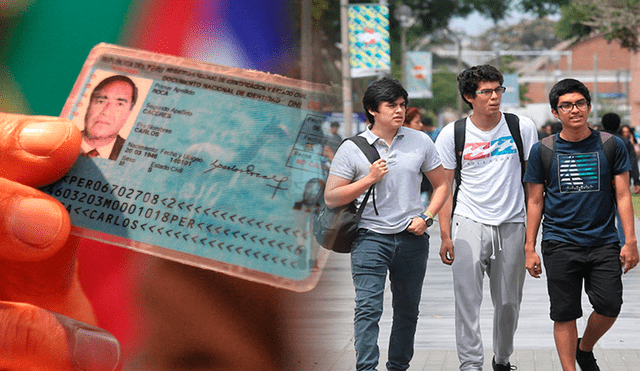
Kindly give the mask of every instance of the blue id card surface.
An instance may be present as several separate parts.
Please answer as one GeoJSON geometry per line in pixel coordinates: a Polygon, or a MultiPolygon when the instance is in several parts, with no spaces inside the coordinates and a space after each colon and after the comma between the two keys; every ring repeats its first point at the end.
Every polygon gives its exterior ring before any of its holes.
{"type": "Polygon", "coordinates": [[[322,129],[325,112],[334,110],[339,103],[334,92],[326,86],[306,83],[270,74],[225,67],[100,43],[91,51],[61,115],[74,121],[83,132],[83,154],[68,174],[44,190],[61,201],[70,213],[74,234],[114,244],[189,264],[297,291],[307,291],[315,286],[328,252],[318,246],[312,234],[312,221],[328,171],[328,163],[322,152],[326,142],[322,129]]]}

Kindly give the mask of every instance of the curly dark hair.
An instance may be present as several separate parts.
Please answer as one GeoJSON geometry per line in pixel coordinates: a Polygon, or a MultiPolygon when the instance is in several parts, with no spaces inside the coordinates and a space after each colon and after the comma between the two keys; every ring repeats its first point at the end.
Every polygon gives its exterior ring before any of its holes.
{"type": "Polygon", "coordinates": [[[479,82],[492,82],[497,81],[502,85],[505,79],[498,69],[488,64],[471,67],[461,72],[457,77],[458,85],[458,89],[463,99],[471,109],[473,108],[470,102],[465,97],[465,95],[475,97],[479,82]]]}

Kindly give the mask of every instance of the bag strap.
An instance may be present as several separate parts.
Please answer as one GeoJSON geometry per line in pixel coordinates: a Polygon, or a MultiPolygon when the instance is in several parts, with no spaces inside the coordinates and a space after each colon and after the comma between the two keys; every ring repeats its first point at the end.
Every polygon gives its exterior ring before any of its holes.
{"type": "MultiPolygon", "coordinates": [[[[371,144],[362,136],[358,135],[344,139],[354,142],[366,156],[370,163],[377,161],[380,157],[378,152],[376,148],[371,144]]],[[[373,193],[373,204],[376,215],[379,215],[376,204],[375,195],[375,183],[368,190],[364,198],[362,203],[358,209],[356,214],[358,218],[360,218],[370,195],[373,193]]]]}
{"type": "MultiPolygon", "coordinates": [[[[610,168],[612,168],[615,160],[616,142],[613,134],[603,131],[599,132],[600,137],[601,145],[607,159],[610,168]]],[[[610,171],[612,175],[613,177],[613,171],[610,171]]]]}
{"type": "MultiPolygon", "coordinates": [[[[560,134],[553,134],[555,135],[548,136],[540,140],[540,153],[542,169],[542,173],[544,177],[545,185],[546,185],[550,176],[551,165],[554,157],[557,137],[560,134]]],[[[598,131],[601,145],[606,158],[613,178],[613,172],[611,168],[615,160],[616,142],[613,135],[606,132],[598,131]]]]}
{"type": "Polygon", "coordinates": [[[550,176],[550,172],[551,166],[555,152],[556,139],[557,133],[546,137],[540,140],[540,155],[542,172],[544,179],[545,187],[547,186],[548,180],[550,176]]]}
{"type": "MultiPolygon", "coordinates": [[[[457,197],[461,182],[462,157],[465,143],[466,117],[456,121],[454,124],[454,144],[456,160],[456,166],[454,178],[456,182],[456,187],[454,191],[453,197],[452,216],[457,202],[457,197]]],[[[523,180],[526,167],[524,157],[523,143],[520,130],[519,119],[517,115],[509,113],[504,113],[508,128],[513,139],[516,145],[520,163],[521,165],[521,181],[523,180]]]]}
{"type": "Polygon", "coordinates": [[[457,200],[458,191],[460,187],[461,181],[462,155],[463,155],[465,140],[466,118],[458,119],[454,124],[454,146],[456,161],[456,166],[455,170],[454,177],[456,184],[452,199],[453,203],[452,208],[452,216],[456,206],[457,200]]]}
{"type": "Polygon", "coordinates": [[[611,191],[612,202],[616,205],[617,203],[615,187],[614,173],[614,169],[615,153],[617,144],[613,134],[602,131],[599,132],[601,145],[602,148],[608,163],[609,170],[611,177],[611,191]]]}
{"type": "Polygon", "coordinates": [[[508,128],[514,141],[516,145],[519,158],[521,166],[521,180],[523,179],[526,168],[524,157],[524,150],[522,138],[520,130],[519,119],[517,115],[509,113],[504,113],[508,128]]]}
{"type": "Polygon", "coordinates": [[[368,141],[362,136],[357,135],[352,137],[347,138],[344,140],[349,140],[354,142],[365,155],[370,163],[377,161],[380,157],[378,152],[374,146],[368,143],[368,141]]]}

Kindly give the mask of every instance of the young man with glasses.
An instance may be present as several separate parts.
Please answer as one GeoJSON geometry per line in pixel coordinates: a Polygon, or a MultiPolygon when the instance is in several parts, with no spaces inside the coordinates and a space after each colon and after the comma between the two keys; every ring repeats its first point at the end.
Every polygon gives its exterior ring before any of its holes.
{"type": "Polygon", "coordinates": [[[542,152],[550,148],[542,143],[533,146],[524,179],[528,191],[526,241],[525,246],[526,268],[531,276],[539,278],[542,271],[540,258],[535,249],[537,235],[543,212],[544,216],[541,248],[547,273],[547,283],[551,306],[550,316],[554,323],[554,337],[563,371],[576,371],[576,360],[582,371],[600,371],[592,352],[594,346],[613,324],[620,311],[622,302],[622,271],[627,272],[638,264],[638,254],[629,184],[630,162],[621,138],[591,130],[586,122],[590,111],[590,94],[584,84],[574,79],[564,79],[556,84],[548,94],[553,115],[562,122],[562,131],[553,138],[555,143],[548,171],[543,170],[542,152]],[[581,293],[583,282],[593,309],[582,337],[578,338],[576,320],[582,316],[581,293]],[[616,203],[619,211],[626,241],[621,248],[615,225],[615,213],[616,203]],[[605,150],[607,140],[615,140],[614,151],[605,150]]]}
{"type": "Polygon", "coordinates": [[[518,319],[525,273],[523,251],[525,231],[525,198],[521,178],[524,162],[528,157],[531,146],[538,140],[536,125],[528,118],[514,115],[507,119],[500,109],[502,95],[506,89],[502,86],[503,76],[496,68],[488,65],[470,67],[457,77],[460,94],[474,112],[462,122],[465,129],[456,135],[455,123],[444,126],[436,141],[436,146],[451,185],[456,169],[461,169],[454,210],[454,201],[451,197],[439,213],[442,242],[440,253],[442,262],[452,266],[455,298],[456,340],[461,370],[483,371],[484,353],[479,321],[483,290],[483,280],[485,273],[489,275],[491,295],[494,308],[492,369],[500,371],[515,369],[508,360],[513,351],[513,341],[518,319]],[[455,136],[464,133],[464,144],[458,168],[455,136]],[[520,130],[519,138],[513,138],[508,119],[520,130]],[[523,154],[519,152],[516,140],[521,138],[523,154]]]}

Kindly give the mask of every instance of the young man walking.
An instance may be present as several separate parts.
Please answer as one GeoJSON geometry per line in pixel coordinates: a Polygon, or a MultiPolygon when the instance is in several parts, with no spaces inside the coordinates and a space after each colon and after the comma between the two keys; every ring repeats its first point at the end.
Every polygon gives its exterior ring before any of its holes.
{"type": "MultiPolygon", "coordinates": [[[[440,252],[441,260],[452,267],[454,285],[456,340],[461,370],[482,371],[484,361],[484,352],[479,321],[483,290],[483,280],[485,273],[489,276],[491,295],[494,308],[493,327],[493,370],[512,370],[509,358],[513,351],[513,341],[518,319],[525,273],[523,251],[525,231],[525,197],[521,179],[524,161],[528,158],[530,148],[537,140],[536,126],[529,118],[513,115],[508,117],[499,110],[504,91],[502,74],[490,65],[472,66],[457,77],[460,94],[473,110],[472,114],[460,123],[464,125],[457,135],[464,134],[464,144],[460,158],[460,175],[454,209],[451,197],[439,213],[442,242],[440,252]],[[522,141],[522,149],[518,148],[517,141],[522,141]],[[513,134],[510,125],[519,133],[513,134]]],[[[443,128],[435,142],[449,182],[453,183],[457,160],[455,122],[443,128]]]]}
{"type": "Polygon", "coordinates": [[[371,164],[353,141],[345,141],[338,149],[332,162],[325,190],[325,203],[331,208],[347,204],[355,199],[359,207],[367,190],[375,184],[374,192],[367,202],[360,222],[358,236],[352,247],[351,258],[352,277],[356,293],[354,328],[357,370],[376,370],[379,360],[379,349],[377,344],[386,276],[389,271],[393,301],[393,320],[388,353],[387,370],[406,370],[413,355],[413,347],[423,280],[425,275],[429,245],[426,230],[433,222],[433,215],[437,213],[450,193],[434,143],[423,133],[403,127],[408,95],[406,91],[397,81],[390,78],[383,78],[371,84],[363,97],[365,112],[371,125],[361,136],[379,152],[380,159],[371,164]],[[434,186],[434,194],[428,209],[424,211],[420,198],[420,185],[424,173],[434,186]]]}
{"type": "Polygon", "coordinates": [[[544,213],[541,248],[547,275],[547,283],[551,306],[551,318],[554,322],[554,336],[563,371],[576,371],[576,360],[582,371],[600,371],[592,351],[594,346],[613,324],[621,309],[622,299],[622,271],[627,272],[638,264],[638,254],[629,184],[629,158],[622,140],[613,135],[590,130],[587,120],[591,107],[589,90],[579,80],[566,79],[557,83],[550,91],[549,98],[552,114],[562,122],[562,131],[533,147],[524,179],[528,190],[526,249],[526,267],[531,276],[539,278],[542,271],[540,258],[535,249],[538,228],[544,213]],[[594,310],[590,316],[582,338],[578,338],[576,319],[582,317],[581,292],[583,283],[594,310]],[[615,212],[617,204],[626,241],[621,248],[615,225],[615,212]]]}

